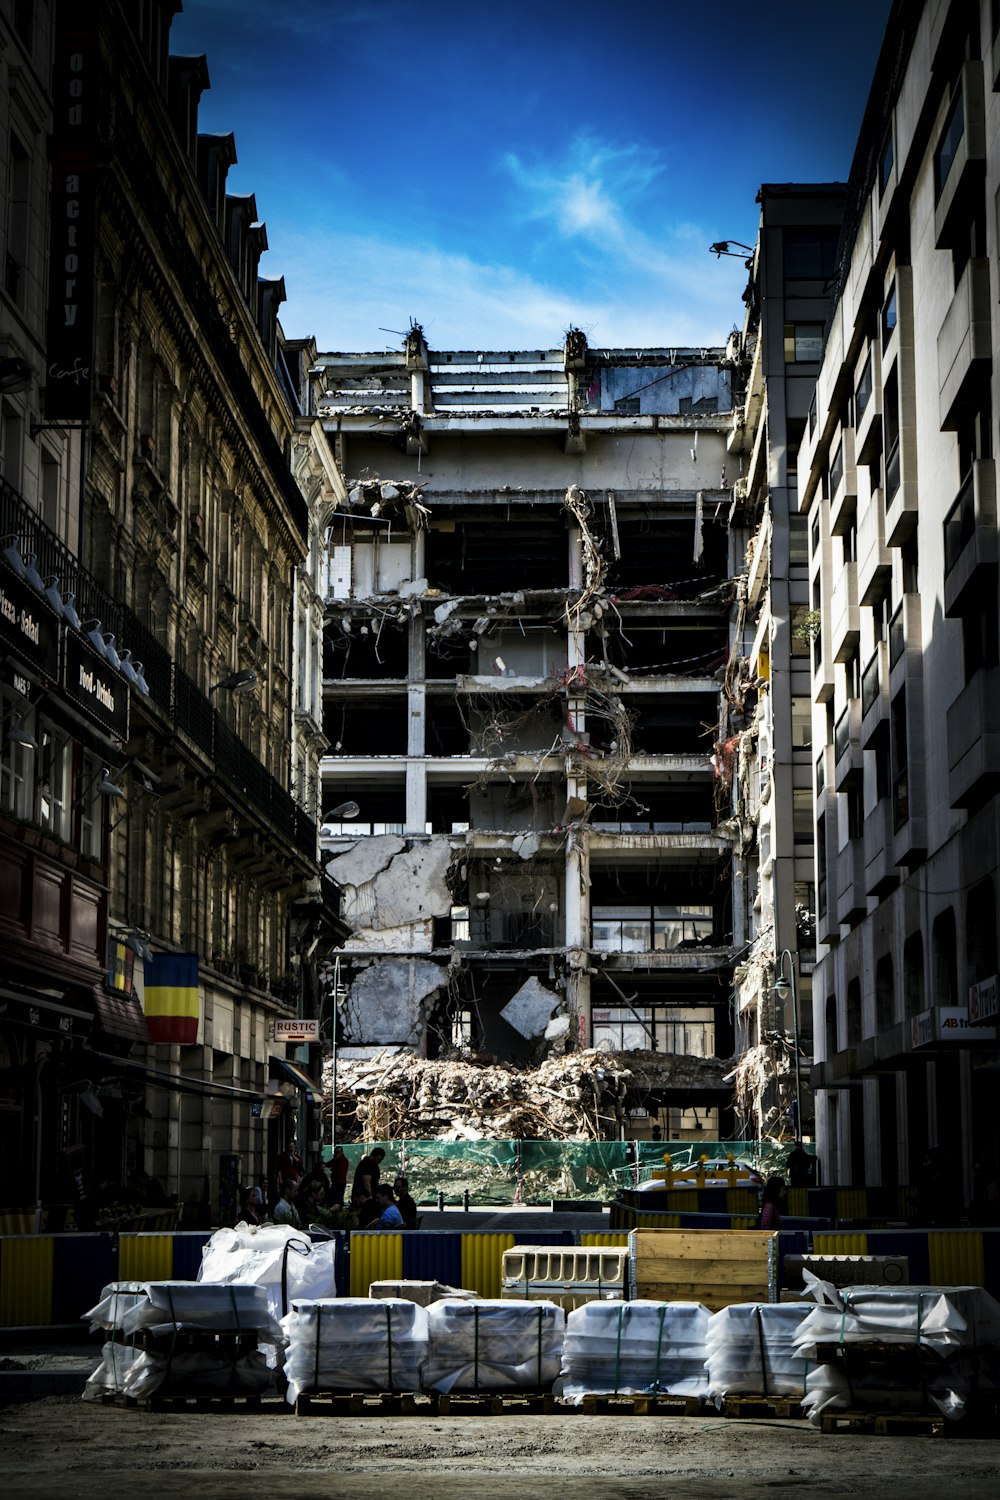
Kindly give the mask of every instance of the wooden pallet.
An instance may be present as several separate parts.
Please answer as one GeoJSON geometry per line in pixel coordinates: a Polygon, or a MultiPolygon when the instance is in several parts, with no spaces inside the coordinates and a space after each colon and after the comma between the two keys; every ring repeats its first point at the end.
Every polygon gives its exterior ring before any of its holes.
{"type": "Polygon", "coordinates": [[[700,1415],[702,1408],[701,1400],[698,1396],[586,1394],[579,1409],[584,1415],[649,1416],[671,1416],[682,1417],[700,1415]]]}
{"type": "Polygon", "coordinates": [[[269,1415],[286,1410],[286,1404],[271,1393],[265,1397],[260,1394],[213,1395],[205,1394],[174,1394],[163,1396],[156,1395],[143,1399],[110,1392],[101,1395],[101,1404],[146,1411],[222,1412],[227,1411],[260,1414],[265,1407],[269,1415]]]}
{"type": "Polygon", "coordinates": [[[514,1414],[519,1415],[553,1415],[557,1409],[556,1398],[549,1392],[524,1392],[513,1391],[502,1393],[483,1393],[467,1392],[435,1396],[437,1415],[446,1416],[470,1415],[477,1416],[514,1414]]]}
{"type": "Polygon", "coordinates": [[[344,1415],[361,1416],[434,1414],[434,1398],[413,1393],[367,1392],[312,1392],[298,1394],[294,1408],[295,1416],[314,1415],[344,1415]]]}
{"type": "Polygon", "coordinates": [[[771,1398],[763,1396],[724,1397],[720,1414],[726,1418],[743,1419],[763,1418],[778,1419],[802,1419],[801,1400],[794,1398],[771,1398]]]}
{"type": "Polygon", "coordinates": [[[926,1435],[942,1436],[949,1425],[941,1413],[849,1411],[827,1409],[821,1413],[820,1422],[822,1434],[844,1432],[885,1436],[926,1435]]]}

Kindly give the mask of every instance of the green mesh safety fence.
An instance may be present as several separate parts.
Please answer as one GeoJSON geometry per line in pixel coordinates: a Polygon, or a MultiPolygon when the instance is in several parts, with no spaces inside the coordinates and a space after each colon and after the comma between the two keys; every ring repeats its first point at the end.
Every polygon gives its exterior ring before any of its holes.
{"type": "MultiPolygon", "coordinates": [[[[467,1192],[470,1204],[485,1206],[534,1205],[556,1200],[611,1201],[620,1189],[641,1186],[670,1159],[675,1171],[690,1169],[692,1178],[701,1157],[707,1158],[711,1170],[725,1169],[729,1155],[763,1177],[782,1172],[792,1143],[605,1141],[601,1142],[397,1140],[343,1144],[350,1164],[349,1186],[358,1159],[379,1145],[386,1151],[381,1177],[390,1181],[401,1171],[408,1179],[410,1193],[419,1204],[436,1204],[440,1192],[446,1204],[462,1203],[467,1192]]],[[[333,1149],[326,1146],[324,1156],[328,1161],[333,1149]]]]}

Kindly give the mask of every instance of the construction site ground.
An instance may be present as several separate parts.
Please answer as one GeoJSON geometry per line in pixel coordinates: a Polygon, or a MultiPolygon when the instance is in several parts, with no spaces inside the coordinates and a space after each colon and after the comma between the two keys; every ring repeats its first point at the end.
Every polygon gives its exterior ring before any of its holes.
{"type": "Polygon", "coordinates": [[[448,1500],[474,1495],[483,1500],[651,1500],[663,1496],[718,1500],[783,1490],[794,1496],[852,1497],[871,1491],[882,1500],[939,1500],[943,1493],[965,1500],[994,1500],[1000,1490],[1000,1439],[929,1436],[824,1435],[805,1421],[701,1417],[552,1415],[416,1416],[330,1414],[299,1416],[277,1399],[258,1407],[150,1410],[85,1403],[76,1394],[46,1395],[46,1380],[62,1378],[65,1389],[79,1388],[94,1351],[75,1345],[8,1348],[0,1409],[0,1494],[37,1500],[107,1500],[108,1495],[198,1496],[200,1500],[232,1500],[256,1492],[281,1500],[331,1496],[375,1500],[416,1495],[448,1500]]]}

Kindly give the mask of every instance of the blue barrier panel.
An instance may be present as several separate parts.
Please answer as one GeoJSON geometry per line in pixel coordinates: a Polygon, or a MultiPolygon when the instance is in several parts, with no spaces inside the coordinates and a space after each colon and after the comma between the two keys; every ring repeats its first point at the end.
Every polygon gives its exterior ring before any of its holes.
{"type": "Polygon", "coordinates": [[[98,1303],[103,1287],[115,1279],[114,1238],[110,1233],[76,1233],[53,1235],[52,1290],[52,1304],[51,1321],[54,1326],[77,1323],[83,1314],[98,1303]]]}
{"type": "Polygon", "coordinates": [[[984,1286],[994,1297],[1000,1299],[1000,1229],[986,1228],[981,1231],[983,1246],[984,1286]]]}
{"type": "Polygon", "coordinates": [[[173,1240],[172,1271],[173,1280],[196,1280],[202,1261],[202,1249],[211,1237],[211,1233],[203,1231],[182,1231],[174,1234],[173,1240]]]}
{"type": "Polygon", "coordinates": [[[408,1233],[403,1239],[403,1277],[407,1280],[436,1280],[444,1284],[456,1287],[461,1286],[462,1262],[462,1235],[452,1232],[427,1232],[416,1230],[408,1233]]]}
{"type": "Polygon", "coordinates": [[[907,1256],[909,1264],[909,1280],[911,1285],[925,1285],[930,1283],[930,1269],[927,1232],[923,1230],[897,1230],[893,1231],[876,1230],[868,1232],[868,1253],[874,1255],[907,1256]]]}

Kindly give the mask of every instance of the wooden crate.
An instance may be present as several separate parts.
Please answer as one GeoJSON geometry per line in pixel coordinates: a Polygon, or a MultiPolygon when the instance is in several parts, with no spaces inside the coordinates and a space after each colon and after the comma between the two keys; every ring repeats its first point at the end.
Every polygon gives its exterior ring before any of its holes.
{"type": "Polygon", "coordinates": [[[629,1232],[630,1289],[632,1297],[652,1300],[701,1302],[713,1312],[736,1303],[777,1301],[777,1234],[754,1230],[712,1230],[640,1229],[629,1232]]]}

